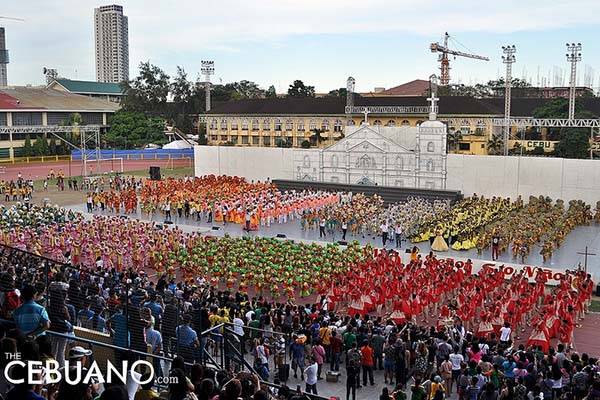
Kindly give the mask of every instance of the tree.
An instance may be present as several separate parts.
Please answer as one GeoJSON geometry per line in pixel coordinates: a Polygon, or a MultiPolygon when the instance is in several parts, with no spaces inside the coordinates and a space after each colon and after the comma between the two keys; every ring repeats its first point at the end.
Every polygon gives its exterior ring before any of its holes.
{"type": "Polygon", "coordinates": [[[282,148],[289,148],[293,146],[292,138],[277,138],[275,142],[276,146],[282,148]]]}
{"type": "Polygon", "coordinates": [[[313,135],[310,136],[310,140],[312,144],[318,145],[322,142],[326,140],[321,134],[326,132],[320,128],[316,128],[312,130],[313,134],[313,135]]]}
{"type": "Polygon", "coordinates": [[[231,84],[234,90],[234,99],[238,100],[241,99],[246,99],[265,98],[265,91],[258,86],[255,82],[247,81],[248,80],[243,80],[238,82],[234,82],[231,84]]]}
{"type": "Polygon", "coordinates": [[[166,143],[167,139],[164,133],[164,121],[161,119],[149,119],[143,113],[126,111],[120,110],[114,114],[110,121],[110,129],[104,136],[105,145],[110,147],[127,149],[140,148],[150,143],[159,144],[166,143]]]}
{"type": "MultiPolygon", "coordinates": [[[[559,143],[555,145],[555,152],[558,157],[569,158],[588,158],[590,145],[589,136],[589,131],[579,128],[561,128],[558,132],[559,143]]],[[[567,98],[557,98],[534,110],[533,114],[535,118],[557,118],[564,119],[568,118],[569,108],[569,104],[567,98]]],[[[577,119],[596,119],[599,117],[585,109],[581,99],[576,99],[574,117],[577,119]]],[[[556,135],[556,130],[551,133],[556,135]]]]}
{"type": "Polygon", "coordinates": [[[303,140],[301,144],[301,147],[307,149],[305,148],[310,148],[311,146],[311,144],[309,140],[303,140]]]}
{"type": "Polygon", "coordinates": [[[50,154],[50,150],[47,139],[41,135],[36,138],[36,139],[33,145],[33,154],[37,156],[46,156],[50,154]]]}
{"type": "Polygon", "coordinates": [[[502,137],[499,135],[493,135],[488,141],[487,146],[488,154],[492,155],[496,155],[503,154],[504,145],[504,141],[502,137]]]}
{"type": "Polygon", "coordinates": [[[315,97],[315,91],[314,86],[307,86],[300,80],[296,80],[288,87],[288,97],[304,98],[309,97],[315,97]]]}
{"type": "Polygon", "coordinates": [[[30,136],[28,133],[25,138],[23,150],[23,156],[26,157],[33,156],[33,149],[30,136]]]}
{"type": "Polygon", "coordinates": [[[165,116],[166,106],[170,88],[170,77],[162,69],[148,62],[141,62],[139,68],[140,70],[139,75],[132,81],[125,81],[121,85],[125,92],[121,105],[123,110],[144,113],[148,116],[165,116]]]}
{"type": "Polygon", "coordinates": [[[328,97],[335,97],[346,98],[347,94],[347,89],[345,88],[340,88],[338,89],[332,90],[325,96],[328,97]]]}
{"type": "Polygon", "coordinates": [[[450,153],[450,151],[455,151],[459,148],[459,144],[462,139],[462,132],[459,130],[452,130],[448,132],[447,139],[447,149],[450,153]]]}
{"type": "Polygon", "coordinates": [[[555,149],[556,154],[558,157],[569,158],[589,158],[590,139],[589,132],[587,129],[577,128],[571,128],[569,129],[562,129],[560,133],[560,141],[556,144],[555,149]]]}
{"type": "Polygon", "coordinates": [[[265,93],[265,97],[268,98],[277,98],[277,94],[274,85],[272,85],[271,84],[265,93]]]}
{"type": "Polygon", "coordinates": [[[56,141],[56,139],[53,135],[50,139],[49,148],[49,155],[57,155],[57,151],[58,149],[56,141]]]}

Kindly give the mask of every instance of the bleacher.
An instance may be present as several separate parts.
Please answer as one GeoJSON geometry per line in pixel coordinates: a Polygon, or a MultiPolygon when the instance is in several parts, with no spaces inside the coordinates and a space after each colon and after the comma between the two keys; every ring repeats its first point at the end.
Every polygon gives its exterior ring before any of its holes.
{"type": "Polygon", "coordinates": [[[437,200],[449,200],[453,204],[461,200],[463,197],[460,191],[446,190],[406,188],[370,185],[344,184],[324,182],[308,181],[280,180],[272,180],[281,191],[310,189],[336,191],[348,191],[354,193],[363,193],[370,196],[377,194],[387,204],[406,201],[409,197],[419,197],[430,201],[437,200]]]}

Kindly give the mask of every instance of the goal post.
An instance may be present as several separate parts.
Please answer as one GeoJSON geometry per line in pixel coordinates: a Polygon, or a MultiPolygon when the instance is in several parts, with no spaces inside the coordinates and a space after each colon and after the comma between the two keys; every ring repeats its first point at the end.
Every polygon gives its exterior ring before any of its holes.
{"type": "Polygon", "coordinates": [[[124,159],[121,157],[117,157],[115,158],[105,158],[88,160],[84,159],[83,162],[83,171],[82,175],[87,176],[120,173],[122,174],[124,171],[124,159]]]}

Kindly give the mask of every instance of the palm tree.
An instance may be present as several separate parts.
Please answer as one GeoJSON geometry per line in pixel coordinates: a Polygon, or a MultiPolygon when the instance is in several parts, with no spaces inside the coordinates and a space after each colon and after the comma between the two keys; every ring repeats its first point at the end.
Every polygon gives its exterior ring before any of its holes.
{"type": "Polygon", "coordinates": [[[318,146],[322,142],[326,140],[326,138],[322,137],[321,134],[326,132],[324,130],[319,128],[314,128],[316,129],[311,130],[314,134],[310,136],[310,141],[318,146]]]}
{"type": "Polygon", "coordinates": [[[503,154],[504,145],[504,141],[500,135],[495,134],[491,137],[493,138],[488,139],[487,146],[488,154],[492,155],[496,155],[503,154]]]}
{"type": "Polygon", "coordinates": [[[462,140],[462,132],[459,130],[452,130],[448,133],[447,138],[447,151],[450,152],[456,152],[457,149],[458,151],[460,141],[462,140]]]}

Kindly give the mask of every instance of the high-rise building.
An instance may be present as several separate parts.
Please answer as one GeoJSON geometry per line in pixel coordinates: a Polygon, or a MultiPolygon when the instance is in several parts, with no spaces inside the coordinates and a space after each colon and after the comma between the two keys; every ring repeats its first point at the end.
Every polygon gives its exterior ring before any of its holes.
{"type": "Polygon", "coordinates": [[[9,61],[8,51],[6,48],[5,29],[2,27],[0,27],[0,87],[7,86],[7,65],[9,61]]]}
{"type": "Polygon", "coordinates": [[[119,83],[129,78],[129,57],[128,34],[128,20],[127,16],[123,15],[123,7],[119,5],[107,5],[94,9],[95,42],[96,80],[100,82],[119,83]]]}

